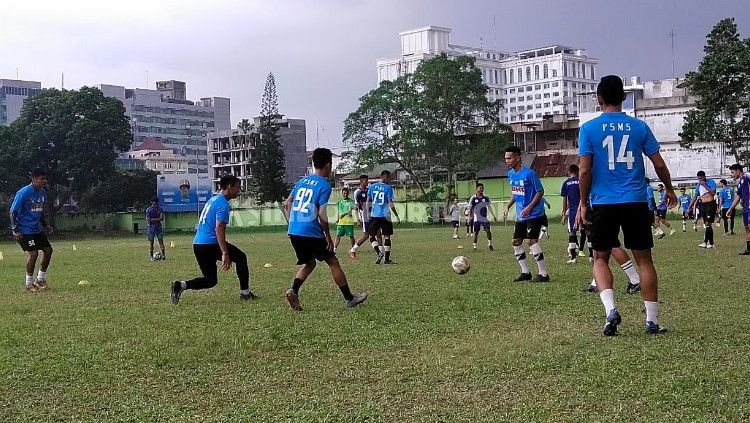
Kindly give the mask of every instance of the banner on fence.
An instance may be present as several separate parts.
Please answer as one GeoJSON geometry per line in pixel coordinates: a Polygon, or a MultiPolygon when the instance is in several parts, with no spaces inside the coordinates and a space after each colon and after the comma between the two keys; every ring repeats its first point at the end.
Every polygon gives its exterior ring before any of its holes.
{"type": "Polygon", "coordinates": [[[182,175],[157,175],[157,194],[161,207],[167,212],[188,212],[195,211],[200,212],[203,206],[212,195],[212,185],[210,180],[208,174],[184,174],[182,175]]]}

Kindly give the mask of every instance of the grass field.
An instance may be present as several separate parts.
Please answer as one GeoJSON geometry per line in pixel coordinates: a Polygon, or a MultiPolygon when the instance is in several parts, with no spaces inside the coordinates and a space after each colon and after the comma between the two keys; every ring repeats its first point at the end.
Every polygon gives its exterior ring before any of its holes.
{"type": "Polygon", "coordinates": [[[197,275],[189,235],[166,237],[175,242],[166,262],[149,263],[144,238],[52,240],[56,253],[48,275],[53,290],[34,294],[23,292],[23,254],[15,243],[0,243],[0,376],[0,421],[390,421],[748,421],[750,412],[750,258],[735,256],[744,246],[741,236],[717,237],[718,249],[699,252],[702,233],[680,233],[658,242],[655,251],[662,302],[661,321],[671,332],[655,337],[644,334],[641,298],[620,293],[626,277],[616,268],[617,301],[623,318],[620,337],[602,337],[603,310],[597,297],[580,291],[590,279],[590,264],[565,265],[566,236],[561,225],[553,225],[551,238],[543,243],[553,282],[546,284],[513,284],[518,268],[509,245],[510,227],[495,226],[495,252],[470,250],[470,242],[450,240],[449,229],[398,229],[394,238],[394,267],[375,266],[372,251],[363,247],[359,263],[341,258],[354,291],[367,290],[371,296],[362,307],[347,310],[324,265],[301,288],[302,313],[292,312],[282,297],[291,280],[295,261],[286,237],[280,233],[229,233],[230,240],[249,254],[256,302],[240,302],[234,273],[222,273],[218,288],[204,292],[187,292],[177,307],[168,302],[170,281],[197,275]],[[459,253],[470,257],[472,272],[460,277],[450,270],[449,261],[459,253]],[[79,287],[82,278],[91,284],[79,287]]]}

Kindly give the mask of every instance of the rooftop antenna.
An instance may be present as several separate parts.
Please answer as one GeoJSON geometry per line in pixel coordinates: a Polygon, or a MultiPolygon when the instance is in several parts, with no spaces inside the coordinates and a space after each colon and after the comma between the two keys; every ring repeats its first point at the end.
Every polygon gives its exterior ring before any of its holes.
{"type": "Polygon", "coordinates": [[[145,88],[148,89],[149,85],[148,76],[148,70],[145,70],[145,86],[146,84],[145,88]]]}
{"type": "Polygon", "coordinates": [[[480,51],[483,50],[483,39],[484,38],[480,37],[480,51]]]}
{"type": "Polygon", "coordinates": [[[497,52],[497,48],[496,29],[496,18],[497,17],[493,16],[493,41],[494,47],[493,47],[497,52]]]}
{"type": "Polygon", "coordinates": [[[16,67],[16,77],[17,79],[21,78],[19,76],[19,69],[20,68],[16,67]]]}
{"type": "Polygon", "coordinates": [[[64,73],[65,72],[61,73],[61,90],[64,90],[64,73]]]}
{"type": "Polygon", "coordinates": [[[669,35],[671,40],[671,46],[672,68],[672,79],[675,79],[675,39],[676,33],[675,35],[674,29],[672,29],[669,35]]]}

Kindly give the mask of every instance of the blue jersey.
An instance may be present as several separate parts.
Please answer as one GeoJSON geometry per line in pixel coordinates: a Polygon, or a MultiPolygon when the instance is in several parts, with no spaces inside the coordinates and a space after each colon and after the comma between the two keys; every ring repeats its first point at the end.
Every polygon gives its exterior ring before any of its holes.
{"type": "Polygon", "coordinates": [[[646,200],[648,204],[648,207],[650,211],[654,211],[656,209],[656,205],[654,197],[654,192],[653,188],[649,185],[647,185],[646,188],[646,200]]]}
{"type": "Polygon", "coordinates": [[[696,194],[700,197],[708,193],[712,192],[715,194],[717,190],[717,185],[715,181],[710,179],[705,180],[705,185],[699,182],[695,189],[696,194]]]}
{"type": "Polygon", "coordinates": [[[393,190],[391,186],[382,182],[378,182],[369,186],[367,194],[368,201],[372,203],[371,217],[390,217],[390,211],[389,204],[394,198],[393,190]]]}
{"type": "Polygon", "coordinates": [[[44,188],[36,189],[30,184],[21,189],[16,193],[10,210],[17,213],[18,230],[24,235],[30,235],[42,232],[41,218],[46,200],[46,191],[44,188]]]}
{"type": "Polygon", "coordinates": [[[737,188],[737,195],[740,197],[743,210],[743,213],[750,214],[750,173],[746,172],[740,177],[737,188]]]}
{"type": "Polygon", "coordinates": [[[687,212],[689,211],[689,207],[692,201],[692,197],[691,196],[687,194],[683,194],[678,197],[678,203],[680,206],[683,212],[687,212]]]}
{"type": "Polygon", "coordinates": [[[734,197],[734,193],[731,187],[726,187],[719,190],[719,196],[721,203],[721,208],[728,209],[731,205],[733,201],[734,197]]]}
{"type": "Polygon", "coordinates": [[[580,201],[579,178],[576,176],[570,178],[563,182],[561,189],[561,196],[567,198],[568,210],[568,216],[575,216],[580,201]]]}
{"type": "Polygon", "coordinates": [[[162,213],[163,213],[163,209],[157,205],[156,207],[151,207],[147,208],[145,212],[145,216],[148,221],[148,234],[156,234],[161,233],[162,229],[161,221],[153,223],[149,219],[156,219],[160,218],[162,213]]]}
{"type": "Polygon", "coordinates": [[[470,198],[469,202],[469,206],[471,210],[472,218],[474,222],[488,222],[488,207],[491,206],[491,201],[489,197],[484,195],[481,197],[475,195],[470,198]]]}
{"type": "Polygon", "coordinates": [[[663,190],[659,192],[659,200],[657,208],[657,210],[662,211],[666,211],[668,208],[666,196],[666,192],[667,191],[663,190]]]}
{"type": "Polygon", "coordinates": [[[326,206],[332,192],[332,188],[329,182],[324,178],[317,175],[313,174],[302,178],[295,184],[290,193],[292,200],[291,209],[289,219],[288,234],[298,236],[317,238],[324,238],[323,228],[318,219],[320,208],[326,206]]]}
{"type": "Polygon", "coordinates": [[[510,185],[512,194],[516,204],[516,218],[519,222],[543,216],[545,214],[544,209],[544,205],[541,199],[527,216],[521,217],[521,211],[529,205],[536,194],[544,191],[541,181],[537,175],[529,168],[524,166],[517,172],[513,169],[508,170],[508,178],[510,185]]]}
{"type": "Polygon", "coordinates": [[[659,145],[646,123],[621,112],[615,113],[603,113],[598,117],[584,124],[579,130],[579,157],[588,156],[592,158],[591,181],[592,206],[598,205],[646,202],[646,187],[643,155],[650,156],[659,151],[659,145]]]}
{"type": "Polygon", "coordinates": [[[223,194],[219,193],[210,198],[201,212],[195,237],[192,244],[218,244],[218,240],[216,232],[216,224],[218,220],[228,225],[231,208],[231,205],[223,194]]]}

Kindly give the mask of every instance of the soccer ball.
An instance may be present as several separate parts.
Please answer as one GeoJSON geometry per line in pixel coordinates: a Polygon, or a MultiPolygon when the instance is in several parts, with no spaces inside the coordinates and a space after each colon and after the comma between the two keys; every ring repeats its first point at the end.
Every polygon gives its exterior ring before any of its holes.
{"type": "Polygon", "coordinates": [[[461,275],[467,273],[470,269],[470,264],[468,258],[464,256],[458,256],[453,259],[451,265],[452,269],[458,274],[461,275]]]}
{"type": "Polygon", "coordinates": [[[160,252],[155,252],[153,256],[154,260],[161,260],[162,257],[160,252]]]}

